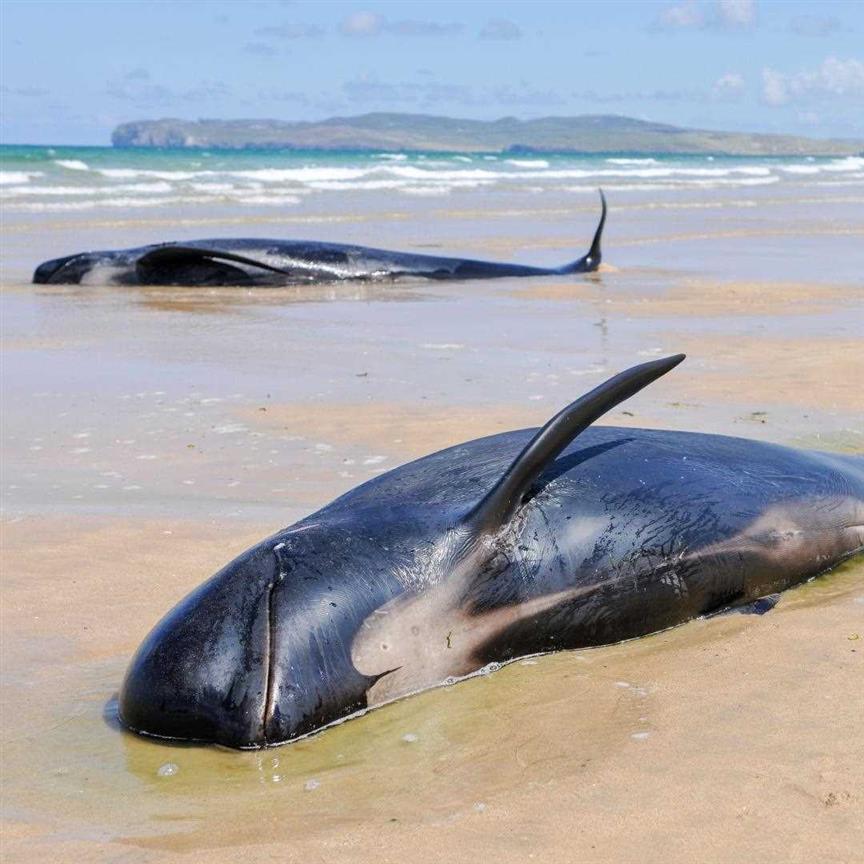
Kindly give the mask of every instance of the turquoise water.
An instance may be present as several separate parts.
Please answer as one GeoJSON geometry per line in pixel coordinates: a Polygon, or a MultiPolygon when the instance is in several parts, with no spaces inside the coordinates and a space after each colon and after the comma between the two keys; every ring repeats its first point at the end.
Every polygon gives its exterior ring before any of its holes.
{"type": "Polygon", "coordinates": [[[52,212],[119,208],[130,209],[185,205],[220,205],[285,208],[319,196],[371,193],[402,196],[446,197],[475,190],[516,192],[527,195],[551,191],[578,196],[594,193],[599,185],[624,193],[669,190],[741,188],[786,184],[864,186],[864,158],[675,156],[661,155],[484,154],[394,153],[249,150],[245,151],[125,149],[89,147],[0,146],[0,203],[7,211],[52,212]]]}

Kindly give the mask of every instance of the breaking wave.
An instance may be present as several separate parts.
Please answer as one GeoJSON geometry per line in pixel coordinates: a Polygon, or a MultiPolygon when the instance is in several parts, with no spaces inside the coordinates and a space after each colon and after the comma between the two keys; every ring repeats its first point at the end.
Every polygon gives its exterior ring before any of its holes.
{"type": "Polygon", "coordinates": [[[16,148],[27,152],[9,161],[5,148],[0,148],[0,201],[5,209],[39,212],[98,208],[219,205],[231,206],[295,206],[312,196],[387,194],[411,196],[469,195],[476,190],[534,195],[549,191],[578,194],[592,192],[599,186],[625,194],[668,191],[720,189],[775,184],[864,185],[864,157],[820,158],[758,158],[591,155],[587,156],[545,154],[511,158],[506,154],[341,153],[275,152],[122,151],[109,149],[16,148]]]}

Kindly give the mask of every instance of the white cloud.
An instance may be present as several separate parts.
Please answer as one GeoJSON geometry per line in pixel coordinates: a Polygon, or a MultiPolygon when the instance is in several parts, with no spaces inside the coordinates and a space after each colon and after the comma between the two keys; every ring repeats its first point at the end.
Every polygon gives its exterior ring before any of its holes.
{"type": "Polygon", "coordinates": [[[523,36],[521,28],[515,22],[505,19],[490,19],[480,32],[480,38],[494,40],[502,40],[507,41],[518,40],[523,36]]]}
{"type": "Polygon", "coordinates": [[[348,16],[340,23],[340,30],[344,35],[357,36],[368,36],[375,35],[381,32],[384,21],[383,17],[375,13],[365,11],[361,11],[348,16]]]}
{"type": "Polygon", "coordinates": [[[660,24],[672,28],[702,27],[705,23],[705,17],[701,8],[696,4],[695,0],[689,0],[685,2],[667,7],[660,12],[660,24]]]}
{"type": "Polygon", "coordinates": [[[384,26],[389,33],[408,36],[442,36],[459,32],[462,25],[454,22],[441,22],[411,19],[390,21],[384,26]]]}
{"type": "Polygon", "coordinates": [[[723,75],[716,81],[712,89],[712,94],[716,99],[727,100],[735,100],[739,98],[744,94],[745,86],[745,82],[743,76],[739,73],[731,72],[723,75]]]}
{"type": "Polygon", "coordinates": [[[245,52],[265,57],[270,57],[275,56],[278,52],[276,47],[268,43],[260,42],[248,42],[242,47],[245,52]]]}
{"type": "Polygon", "coordinates": [[[343,35],[365,37],[376,36],[386,33],[391,35],[429,37],[450,35],[460,31],[463,25],[452,22],[441,22],[428,20],[410,19],[390,20],[381,15],[367,11],[361,11],[348,16],[341,21],[339,29],[343,35]]]}
{"type": "Polygon", "coordinates": [[[788,90],[785,76],[771,68],[765,67],[762,72],[762,97],[765,102],[770,105],[780,105],[788,101],[788,90]]]}
{"type": "Polygon", "coordinates": [[[656,23],[662,29],[701,29],[706,28],[722,30],[741,30],[749,28],[756,23],[756,0],[718,0],[712,3],[701,3],[696,0],[685,0],[676,4],[670,5],[661,10],[656,23]]]}
{"type": "Polygon", "coordinates": [[[797,35],[807,37],[825,37],[844,29],[843,24],[836,18],[830,16],[810,15],[801,15],[793,18],[788,28],[797,35]]]}
{"type": "Polygon", "coordinates": [[[294,40],[321,37],[325,32],[317,26],[287,22],[279,25],[261,27],[255,30],[254,34],[262,39],[285,40],[294,40]]]}
{"type": "Polygon", "coordinates": [[[794,100],[832,96],[837,97],[864,97],[864,62],[853,58],[841,59],[832,56],[825,59],[818,68],[789,74],[783,73],[769,67],[764,68],[762,74],[762,100],[770,105],[782,105],[794,100]]]}
{"type": "Polygon", "coordinates": [[[853,94],[864,95],[864,62],[856,59],[841,60],[832,56],[826,59],[815,77],[816,84],[834,95],[848,95],[853,94]]]}
{"type": "Polygon", "coordinates": [[[219,80],[204,80],[189,88],[177,90],[150,80],[149,71],[140,68],[133,70],[120,78],[113,79],[107,82],[106,93],[113,98],[143,107],[162,108],[183,102],[190,103],[211,103],[223,102],[231,93],[229,86],[219,80]]]}
{"type": "Polygon", "coordinates": [[[730,27],[749,27],[755,22],[756,14],[756,5],[755,0],[718,0],[717,7],[717,14],[721,23],[730,27]]]}

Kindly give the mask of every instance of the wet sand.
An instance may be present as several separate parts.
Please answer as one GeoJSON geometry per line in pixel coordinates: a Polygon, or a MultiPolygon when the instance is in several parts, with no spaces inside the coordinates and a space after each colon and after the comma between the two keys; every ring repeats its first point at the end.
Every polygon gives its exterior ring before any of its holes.
{"type": "MultiPolygon", "coordinates": [[[[864,650],[864,560],[785,594],[766,617],[730,616],[701,621],[630,643],[545,657],[400,702],[293,745],[255,753],[155,744],[118,730],[111,703],[131,653],[163,612],[236,553],[371,476],[432,450],[484,434],[536,424],[612,372],[645,358],[686,349],[689,362],[604,419],[607,423],[710,431],[833,450],[863,451],[864,287],[855,266],[863,218],[851,199],[779,201],[683,200],[652,209],[646,201],[610,210],[609,271],[581,280],[505,280],[488,284],[331,287],[293,291],[55,288],[26,285],[29,264],[76,247],[147,242],[152,220],[4,223],[2,384],[3,388],[2,665],[3,861],[436,861],[445,860],[854,862],[864,847],[864,745],[860,728],[864,650]],[[812,265],[813,248],[830,256],[831,268],[812,265]]],[[[550,206],[493,212],[447,210],[436,203],[435,210],[392,215],[385,205],[339,223],[341,238],[407,248],[434,243],[467,254],[506,258],[517,246],[566,261],[573,225],[589,213],[550,206]]],[[[222,214],[188,214],[177,235],[198,236],[217,218],[224,233],[251,233],[222,214]]],[[[252,233],[285,235],[285,222],[261,214],[252,233]]],[[[312,213],[301,235],[324,234],[312,213]]]]}

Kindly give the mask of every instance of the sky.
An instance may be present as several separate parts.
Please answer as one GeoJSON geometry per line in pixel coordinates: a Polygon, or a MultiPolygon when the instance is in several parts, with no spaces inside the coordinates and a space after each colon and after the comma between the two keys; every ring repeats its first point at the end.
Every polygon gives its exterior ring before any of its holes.
{"type": "Polygon", "coordinates": [[[0,0],[0,143],[108,144],[112,129],[121,122],[159,117],[308,120],[378,111],[411,112],[483,119],[588,114],[616,114],[698,128],[811,135],[821,137],[864,137],[864,2],[769,2],[765,0],[673,0],[669,2],[506,2],[333,2],[210,0],[105,0],[101,2],[0,0]]]}

